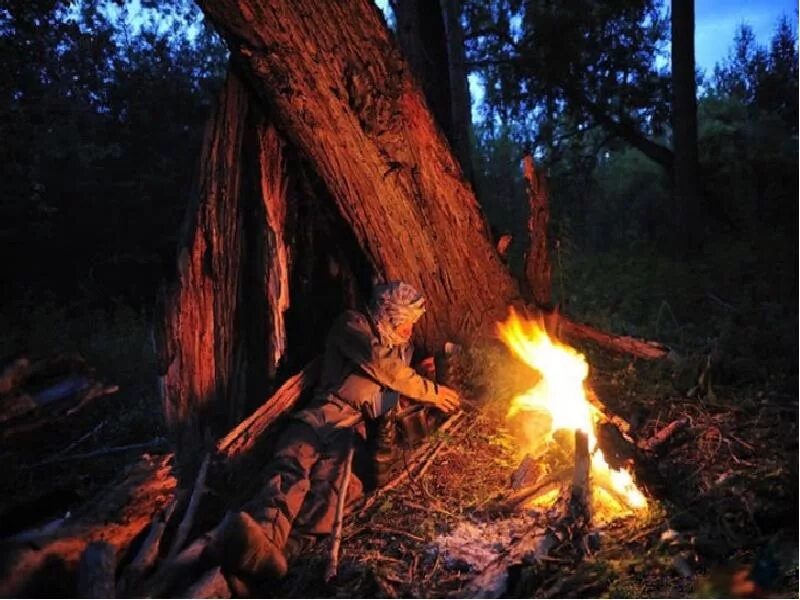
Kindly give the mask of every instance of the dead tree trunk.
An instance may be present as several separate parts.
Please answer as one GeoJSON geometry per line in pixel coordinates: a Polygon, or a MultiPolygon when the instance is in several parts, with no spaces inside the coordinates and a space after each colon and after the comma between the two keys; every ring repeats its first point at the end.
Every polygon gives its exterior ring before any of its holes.
{"type": "Polygon", "coordinates": [[[543,309],[552,309],[551,282],[551,266],[549,258],[547,230],[549,219],[548,192],[546,181],[544,174],[536,170],[531,154],[525,154],[523,161],[523,173],[529,201],[530,213],[528,224],[529,242],[529,248],[526,254],[525,265],[526,278],[536,305],[543,309]]]}
{"type": "Polygon", "coordinates": [[[162,377],[162,397],[167,424],[174,428],[181,426],[178,436],[178,445],[195,444],[204,431],[214,423],[227,424],[242,408],[242,372],[237,363],[240,337],[236,334],[242,242],[239,206],[242,156],[241,152],[248,106],[247,91],[238,79],[230,75],[220,95],[216,112],[207,127],[201,159],[201,174],[196,207],[189,207],[190,218],[179,253],[177,281],[159,300],[163,322],[162,336],[157,340],[162,377]]]}
{"type": "Polygon", "coordinates": [[[433,122],[423,98],[374,5],[368,0],[348,0],[341,2],[231,0],[200,3],[226,37],[234,60],[259,96],[266,100],[282,132],[309,160],[331,194],[339,210],[378,273],[389,279],[403,278],[419,288],[427,297],[429,310],[421,323],[417,341],[431,348],[449,339],[460,340],[504,317],[508,305],[519,296],[518,289],[489,240],[486,222],[449,148],[433,122]]]}
{"type": "Polygon", "coordinates": [[[199,447],[221,435],[261,403],[283,376],[318,352],[325,331],[337,312],[360,301],[372,275],[361,250],[327,198],[317,198],[325,193],[275,128],[240,78],[230,72],[206,131],[195,198],[187,213],[176,278],[160,297],[160,325],[156,327],[165,417],[174,434],[181,465],[191,477],[199,447]]]}

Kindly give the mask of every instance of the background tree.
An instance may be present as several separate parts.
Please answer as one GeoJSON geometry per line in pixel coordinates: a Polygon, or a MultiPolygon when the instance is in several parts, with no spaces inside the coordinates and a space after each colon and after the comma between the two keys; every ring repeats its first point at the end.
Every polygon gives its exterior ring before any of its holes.
{"type": "Polygon", "coordinates": [[[699,206],[698,185],[697,112],[694,48],[695,29],[694,24],[694,0],[672,0],[671,23],[672,21],[672,122],[674,155],[674,192],[676,223],[676,231],[681,232],[678,248],[680,252],[687,253],[695,251],[699,242],[702,229],[699,206]]]}

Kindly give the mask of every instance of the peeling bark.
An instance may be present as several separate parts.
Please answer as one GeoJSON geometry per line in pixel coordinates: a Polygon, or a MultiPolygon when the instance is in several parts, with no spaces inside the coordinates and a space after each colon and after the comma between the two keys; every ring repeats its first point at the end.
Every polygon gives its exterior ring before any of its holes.
{"type": "Polygon", "coordinates": [[[305,156],[320,177],[377,273],[388,279],[403,279],[419,288],[427,298],[429,309],[419,325],[417,343],[432,349],[447,340],[464,340],[504,316],[508,305],[520,294],[489,240],[488,228],[473,194],[447,144],[432,119],[422,95],[372,2],[365,0],[335,2],[230,0],[200,3],[228,40],[233,60],[260,98],[265,99],[286,138],[305,156]]]}

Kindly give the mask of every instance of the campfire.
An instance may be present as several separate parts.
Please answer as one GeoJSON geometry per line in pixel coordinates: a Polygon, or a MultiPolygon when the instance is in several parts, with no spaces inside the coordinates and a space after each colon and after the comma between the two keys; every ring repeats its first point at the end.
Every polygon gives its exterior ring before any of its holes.
{"type": "MultiPolygon", "coordinates": [[[[520,442],[521,450],[531,461],[542,464],[554,471],[559,457],[567,453],[575,457],[575,463],[579,461],[580,444],[571,443],[581,434],[585,435],[589,459],[589,478],[587,494],[593,521],[602,523],[617,517],[646,511],[648,501],[637,487],[629,471],[610,468],[598,444],[595,428],[604,416],[588,399],[586,383],[589,367],[585,357],[574,349],[550,337],[540,322],[523,319],[512,310],[509,318],[498,326],[500,336],[511,351],[521,360],[539,374],[539,378],[529,390],[513,398],[507,414],[508,419],[520,442]]],[[[549,507],[558,496],[561,486],[572,473],[565,471],[548,478],[524,502],[525,506],[549,507]]]]}

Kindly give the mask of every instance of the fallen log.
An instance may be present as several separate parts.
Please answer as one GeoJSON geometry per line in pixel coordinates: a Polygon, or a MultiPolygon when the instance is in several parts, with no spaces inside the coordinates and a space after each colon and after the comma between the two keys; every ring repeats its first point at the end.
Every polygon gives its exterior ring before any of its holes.
{"type": "Polygon", "coordinates": [[[118,595],[132,596],[134,587],[140,583],[145,574],[151,570],[156,563],[159,551],[159,546],[167,526],[177,505],[177,499],[173,498],[166,508],[160,511],[152,523],[148,534],[136,555],[120,577],[118,588],[118,595]]]}
{"type": "Polygon", "coordinates": [[[558,321],[559,330],[564,336],[576,339],[591,341],[607,349],[620,353],[632,355],[639,358],[650,360],[655,360],[663,358],[668,354],[669,348],[657,342],[644,340],[627,336],[618,336],[598,330],[588,325],[576,323],[559,314],[558,321]]]}
{"type": "Polygon", "coordinates": [[[153,515],[171,501],[175,490],[176,481],[171,472],[172,455],[144,457],[128,469],[123,477],[110,485],[78,514],[62,522],[61,526],[36,540],[36,545],[32,546],[12,540],[2,541],[4,559],[0,565],[0,597],[71,597],[75,595],[78,583],[77,570],[80,557],[87,545],[94,541],[104,541],[114,546],[119,556],[150,525],[153,515]]]}
{"type": "Polygon", "coordinates": [[[82,375],[67,378],[33,393],[22,393],[4,400],[0,423],[5,422],[9,423],[0,431],[0,440],[6,440],[20,434],[31,433],[47,425],[51,425],[69,417],[82,409],[95,399],[118,391],[118,386],[104,384],[82,375]]]}

